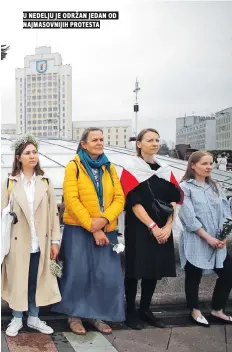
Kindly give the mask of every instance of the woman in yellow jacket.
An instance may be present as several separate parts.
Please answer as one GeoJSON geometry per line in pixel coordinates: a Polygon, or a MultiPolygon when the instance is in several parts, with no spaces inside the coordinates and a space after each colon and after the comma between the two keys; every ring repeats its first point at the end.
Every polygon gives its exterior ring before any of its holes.
{"type": "Polygon", "coordinates": [[[112,332],[111,328],[101,320],[120,322],[124,320],[124,286],[120,258],[113,249],[113,245],[117,244],[117,219],[124,207],[124,195],[115,168],[109,161],[104,153],[103,130],[95,128],[88,128],[83,134],[74,160],[66,166],[63,188],[65,206],[64,219],[65,224],[61,248],[60,257],[64,262],[63,276],[60,281],[60,289],[62,298],[61,302],[53,306],[53,311],[69,315],[69,324],[72,331],[78,334],[85,334],[86,330],[81,323],[83,318],[93,325],[100,332],[107,334],[112,332]]]}

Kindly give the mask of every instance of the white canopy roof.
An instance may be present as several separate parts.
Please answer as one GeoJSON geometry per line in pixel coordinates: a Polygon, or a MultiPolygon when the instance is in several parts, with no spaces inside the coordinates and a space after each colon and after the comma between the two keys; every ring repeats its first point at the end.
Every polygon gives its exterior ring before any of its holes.
{"type": "MultiPolygon", "coordinates": [[[[75,156],[78,143],[77,141],[70,141],[54,139],[47,139],[41,138],[40,141],[39,154],[41,166],[53,181],[58,201],[59,201],[62,194],[62,187],[64,176],[64,170],[66,165],[75,156]]],[[[13,160],[13,151],[10,149],[11,141],[14,137],[9,135],[2,135],[1,144],[1,151],[2,157],[1,161],[2,177],[2,181],[6,180],[7,174],[11,172],[13,160]]],[[[136,154],[134,151],[125,148],[105,146],[105,152],[110,161],[120,165],[123,157],[123,162],[125,165],[127,159],[136,154]]],[[[187,162],[165,156],[157,156],[157,159],[171,166],[173,173],[179,181],[182,177],[186,168],[187,162]]],[[[232,188],[232,173],[215,170],[213,173],[213,178],[222,183],[223,186],[227,188],[232,188]]]]}

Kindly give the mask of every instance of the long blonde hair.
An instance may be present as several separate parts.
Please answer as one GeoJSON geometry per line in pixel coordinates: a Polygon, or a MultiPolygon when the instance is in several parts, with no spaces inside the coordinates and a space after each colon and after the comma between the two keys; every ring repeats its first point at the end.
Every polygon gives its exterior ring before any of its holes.
{"type": "MultiPolygon", "coordinates": [[[[188,163],[186,171],[181,181],[192,179],[195,179],[195,172],[192,168],[192,164],[194,164],[194,165],[200,161],[202,157],[207,156],[211,156],[213,159],[213,155],[211,153],[204,151],[197,151],[193,153],[189,156],[188,163]]],[[[216,183],[209,175],[207,178],[206,176],[206,181],[212,188],[214,192],[218,195],[219,195],[219,191],[216,183]]]]}

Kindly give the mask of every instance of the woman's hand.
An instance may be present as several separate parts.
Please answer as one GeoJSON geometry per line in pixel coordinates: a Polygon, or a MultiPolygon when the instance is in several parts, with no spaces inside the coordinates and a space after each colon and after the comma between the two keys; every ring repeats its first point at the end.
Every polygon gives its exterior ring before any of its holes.
{"type": "Polygon", "coordinates": [[[217,248],[220,249],[224,248],[226,244],[227,240],[226,239],[222,241],[219,242],[221,243],[219,243],[217,248]]]}
{"type": "Polygon", "coordinates": [[[96,232],[100,230],[106,226],[108,222],[107,219],[103,218],[92,218],[91,229],[89,230],[93,233],[96,232]]]}
{"type": "Polygon", "coordinates": [[[109,240],[105,234],[102,230],[100,230],[93,233],[94,240],[95,238],[96,245],[102,246],[107,245],[110,243],[109,240]]]}
{"type": "Polygon", "coordinates": [[[51,244],[50,257],[52,260],[56,260],[57,257],[59,253],[60,247],[58,244],[51,244]]]}
{"type": "Polygon", "coordinates": [[[211,247],[216,248],[223,248],[225,244],[223,241],[219,241],[219,240],[211,236],[210,236],[208,240],[207,241],[207,242],[211,247]]]}
{"type": "Polygon", "coordinates": [[[172,223],[166,223],[166,225],[162,228],[161,229],[160,240],[163,241],[162,243],[168,242],[167,241],[171,234],[172,228],[172,223]]]}
{"type": "Polygon", "coordinates": [[[161,230],[158,226],[155,226],[151,231],[153,235],[156,239],[159,244],[163,242],[160,242],[161,230]]]}

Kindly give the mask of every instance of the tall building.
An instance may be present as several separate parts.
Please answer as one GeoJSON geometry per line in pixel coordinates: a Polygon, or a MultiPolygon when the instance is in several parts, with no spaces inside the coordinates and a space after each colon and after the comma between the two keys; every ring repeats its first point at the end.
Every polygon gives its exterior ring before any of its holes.
{"type": "Polygon", "coordinates": [[[224,149],[228,149],[232,150],[232,107],[231,107],[220,111],[215,114],[216,116],[216,148],[220,150],[224,149]]]}
{"type": "Polygon", "coordinates": [[[38,136],[64,138],[71,139],[72,133],[72,69],[70,65],[62,65],[62,59],[60,53],[51,53],[51,47],[42,46],[35,49],[35,55],[27,55],[24,59],[24,68],[17,68],[15,73],[16,79],[16,129],[17,133],[31,133],[38,136]]]}
{"type": "Polygon", "coordinates": [[[129,139],[132,135],[132,120],[113,120],[91,121],[73,121],[73,140],[80,140],[83,132],[86,128],[93,127],[101,128],[103,130],[104,138],[105,145],[116,146],[121,147],[132,148],[132,145],[129,139]]]}
{"type": "Polygon", "coordinates": [[[208,117],[210,116],[187,116],[185,117],[181,117],[176,119],[176,144],[190,144],[191,147],[200,150],[211,150],[216,149],[216,121],[214,116],[208,117]]]}

